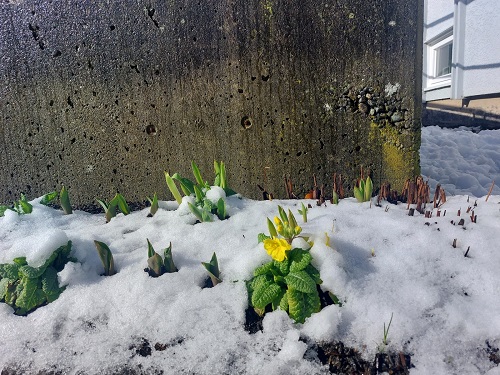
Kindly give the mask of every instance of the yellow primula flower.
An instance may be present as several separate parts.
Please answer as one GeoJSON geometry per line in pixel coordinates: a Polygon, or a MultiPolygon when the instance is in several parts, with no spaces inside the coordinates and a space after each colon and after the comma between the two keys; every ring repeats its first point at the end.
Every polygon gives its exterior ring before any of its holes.
{"type": "Polygon", "coordinates": [[[279,261],[283,261],[287,256],[286,251],[290,250],[291,246],[285,239],[277,238],[267,239],[263,241],[264,247],[267,252],[274,260],[279,261]]]}

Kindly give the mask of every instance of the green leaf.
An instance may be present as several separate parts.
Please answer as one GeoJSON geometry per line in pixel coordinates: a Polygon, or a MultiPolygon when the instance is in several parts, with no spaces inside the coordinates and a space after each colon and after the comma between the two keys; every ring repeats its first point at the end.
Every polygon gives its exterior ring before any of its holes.
{"type": "Polygon", "coordinates": [[[58,192],[57,191],[53,191],[44,195],[40,201],[40,204],[44,205],[48,205],[51,202],[58,196],[58,192]]]}
{"type": "Polygon", "coordinates": [[[277,238],[278,236],[276,229],[273,222],[268,218],[267,219],[267,224],[270,235],[273,238],[277,238]]]}
{"type": "Polygon", "coordinates": [[[72,242],[68,240],[68,244],[62,246],[55,250],[53,254],[47,259],[44,265],[46,268],[50,265],[55,268],[58,273],[63,270],[65,266],[69,261],[76,262],[75,258],[70,257],[72,242]]]}
{"type": "Polygon", "coordinates": [[[150,212],[148,216],[154,216],[154,214],[158,211],[159,207],[157,194],[155,191],[153,198],[154,199],[147,198],[151,205],[150,210],[150,212]]]}
{"type": "Polygon", "coordinates": [[[363,202],[364,200],[364,194],[358,187],[354,187],[354,195],[358,202],[363,202]]]}
{"type": "Polygon", "coordinates": [[[289,310],[288,293],[285,292],[279,303],[279,306],[281,310],[288,312],[289,310]]]}
{"type": "Polygon", "coordinates": [[[130,209],[125,199],[121,194],[117,193],[113,199],[110,203],[110,207],[112,205],[116,207],[117,206],[124,215],[126,215],[130,214],[130,209]]]}
{"type": "Polygon", "coordinates": [[[202,222],[211,222],[212,220],[212,216],[211,216],[209,211],[205,210],[202,210],[201,212],[202,218],[202,222]]]}
{"type": "Polygon", "coordinates": [[[290,269],[290,259],[286,258],[282,261],[278,261],[274,260],[273,263],[276,269],[279,270],[281,276],[284,276],[288,274],[290,269]]]}
{"type": "Polygon", "coordinates": [[[288,309],[289,314],[296,322],[300,323],[304,323],[306,318],[310,317],[314,313],[320,311],[321,307],[320,301],[319,297],[317,293],[304,293],[299,291],[292,288],[289,288],[287,291],[289,310],[288,309]]]}
{"type": "Polygon", "coordinates": [[[274,300],[278,298],[281,292],[282,288],[277,284],[272,281],[267,280],[259,284],[257,288],[253,291],[251,301],[252,306],[257,307],[255,308],[263,309],[270,303],[274,300]]]}
{"type": "Polygon", "coordinates": [[[167,273],[171,273],[179,271],[178,270],[173,261],[172,252],[172,244],[170,243],[169,247],[167,247],[164,251],[164,266],[167,273]]]}
{"type": "Polygon", "coordinates": [[[212,257],[209,263],[202,262],[202,264],[206,269],[208,272],[214,286],[221,282],[222,282],[220,275],[216,253],[214,252],[212,257]]]}
{"type": "Polygon", "coordinates": [[[295,229],[298,225],[294,216],[290,209],[289,208],[288,215],[288,220],[290,228],[295,229]]]}
{"type": "Polygon", "coordinates": [[[42,290],[45,294],[48,303],[52,302],[57,299],[64,289],[59,288],[57,272],[53,267],[48,267],[45,271],[41,278],[42,286],[42,290]]]}
{"type": "Polygon", "coordinates": [[[22,291],[23,287],[19,280],[15,280],[11,280],[11,282],[7,283],[7,287],[5,291],[5,296],[4,298],[6,303],[12,307],[15,307],[15,302],[18,296],[22,291]]]}
{"type": "Polygon", "coordinates": [[[3,217],[6,211],[6,210],[10,209],[13,210],[9,207],[4,205],[0,205],[0,217],[3,217]]]}
{"type": "Polygon", "coordinates": [[[365,187],[364,192],[364,197],[365,201],[369,201],[371,199],[373,188],[373,184],[371,178],[368,176],[366,179],[365,187]]]}
{"type": "Polygon", "coordinates": [[[219,198],[218,202],[217,203],[217,216],[218,216],[220,220],[225,220],[227,217],[225,201],[223,198],[219,198]]]}
{"type": "Polygon", "coordinates": [[[98,254],[104,267],[104,272],[105,276],[111,276],[115,274],[116,272],[114,268],[114,262],[112,254],[109,248],[105,243],[97,241],[94,241],[98,254]]]}
{"type": "Polygon", "coordinates": [[[20,266],[26,265],[27,264],[26,257],[16,257],[18,258],[14,258],[13,261],[16,264],[20,266]]]}
{"type": "Polygon", "coordinates": [[[266,239],[271,239],[271,237],[266,235],[263,233],[259,233],[258,236],[258,243],[260,243],[262,242],[266,239]]]}
{"type": "MultiPolygon", "coordinates": [[[[271,302],[273,311],[280,307],[282,303],[282,299],[286,299],[287,300],[286,294],[286,290],[282,288],[280,288],[280,292],[278,296],[271,302]]],[[[288,310],[283,310],[286,311],[288,310]]]]}
{"type": "Polygon", "coordinates": [[[205,185],[206,185],[201,176],[200,170],[199,169],[197,165],[192,160],[191,164],[193,172],[193,174],[198,185],[205,187],[205,185]]]}
{"type": "Polygon", "coordinates": [[[16,264],[0,264],[0,278],[5,278],[17,280],[19,277],[19,269],[20,265],[16,264]]]}
{"type": "Polygon", "coordinates": [[[21,207],[24,214],[27,214],[32,213],[33,207],[27,200],[25,195],[23,194],[21,194],[21,199],[19,200],[19,204],[21,207]]]}
{"type": "Polygon", "coordinates": [[[46,268],[47,267],[35,267],[37,268],[27,265],[19,267],[20,276],[21,275],[26,278],[32,279],[36,279],[40,277],[44,272],[46,268]]]}
{"type": "Polygon", "coordinates": [[[193,203],[188,202],[188,206],[190,210],[200,222],[204,222],[203,221],[202,211],[192,204],[193,203]]]}
{"type": "Polygon", "coordinates": [[[269,281],[270,282],[272,282],[272,277],[271,277],[268,275],[262,274],[264,275],[259,275],[253,278],[252,279],[248,284],[249,289],[252,291],[256,289],[260,288],[260,285],[265,283],[269,281]]]}
{"type": "Polygon", "coordinates": [[[148,249],[148,258],[152,257],[155,253],[155,251],[152,245],[149,240],[150,239],[147,239],[148,249]]]}
{"type": "Polygon", "coordinates": [[[149,257],[147,261],[150,275],[154,277],[158,277],[162,275],[163,273],[162,271],[163,261],[161,257],[158,253],[155,252],[151,257],[149,257]]]}
{"type": "Polygon", "coordinates": [[[285,280],[288,286],[298,291],[305,293],[312,293],[316,292],[316,284],[306,271],[302,270],[303,271],[290,272],[286,277],[285,275],[285,280]]]}
{"type": "Polygon", "coordinates": [[[164,172],[167,185],[174,198],[177,202],[179,204],[181,204],[182,200],[181,196],[177,188],[173,179],[169,174],[167,171],[164,172]]]}
{"type": "Polygon", "coordinates": [[[65,214],[72,214],[72,209],[69,197],[69,194],[65,186],[62,186],[59,196],[61,206],[65,214]]]}
{"type": "Polygon", "coordinates": [[[290,272],[293,272],[300,271],[306,268],[310,263],[312,259],[310,252],[305,250],[296,248],[291,251],[291,255],[290,257],[291,261],[290,266],[290,272]]]}
{"type": "Polygon", "coordinates": [[[200,203],[204,201],[205,195],[197,185],[194,185],[193,189],[194,189],[196,200],[197,203],[200,203]]]}
{"type": "Polygon", "coordinates": [[[273,261],[271,261],[259,267],[257,267],[254,271],[254,276],[257,276],[267,274],[274,266],[273,261]]]}
{"type": "Polygon", "coordinates": [[[8,295],[10,289],[12,291],[15,290],[15,285],[17,281],[17,276],[16,279],[4,278],[3,277],[0,281],[0,301],[5,301],[8,295]]]}
{"type": "Polygon", "coordinates": [[[278,204],[278,208],[279,214],[284,225],[286,221],[287,222],[288,222],[288,218],[286,213],[284,209],[280,206],[278,204]]]}
{"type": "Polygon", "coordinates": [[[320,277],[320,273],[319,272],[313,265],[310,264],[303,270],[308,273],[309,276],[313,279],[316,284],[322,284],[323,281],[322,280],[320,277]]]}
{"type": "Polygon", "coordinates": [[[15,306],[20,309],[15,313],[22,315],[26,314],[35,308],[40,306],[46,302],[46,298],[45,294],[41,288],[40,289],[41,279],[39,278],[27,278],[22,280],[21,284],[24,286],[21,292],[18,296],[15,302],[15,306]]]}

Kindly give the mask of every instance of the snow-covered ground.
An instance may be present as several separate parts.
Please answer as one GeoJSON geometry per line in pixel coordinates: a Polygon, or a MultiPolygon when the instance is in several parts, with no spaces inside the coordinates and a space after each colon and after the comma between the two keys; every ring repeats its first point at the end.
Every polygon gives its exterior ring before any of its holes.
{"type": "Polygon", "coordinates": [[[500,368],[488,358],[487,347],[500,347],[500,191],[497,186],[486,203],[485,197],[493,179],[500,183],[500,130],[475,133],[431,127],[422,129],[422,174],[430,180],[431,190],[439,180],[448,194],[448,201],[429,219],[418,213],[409,217],[405,204],[376,206],[346,198],[338,204],[319,207],[311,199],[307,224],[297,212],[301,201],[258,201],[228,197],[230,219],[193,225],[195,220],[187,210],[176,210],[175,202],[163,202],[154,217],[147,218],[148,209],[118,216],[105,225],[104,216],[77,211],[70,215],[36,203],[32,214],[19,216],[9,211],[0,221],[0,264],[24,254],[35,265],[54,249],[71,239],[77,263],[69,263],[59,276],[66,289],[57,300],[24,317],[15,316],[8,305],[0,304],[0,368],[13,367],[26,374],[38,370],[58,370],[65,374],[119,373],[141,365],[146,374],[161,370],[166,374],[327,374],[329,368],[305,355],[307,344],[301,338],[319,341],[341,341],[360,350],[369,361],[382,348],[383,330],[393,315],[386,350],[403,350],[413,356],[411,374],[500,374],[500,368]],[[257,243],[257,233],[267,232],[266,217],[276,217],[278,204],[293,211],[304,233],[311,234],[314,244],[310,251],[323,280],[322,288],[336,294],[344,303],[327,307],[301,324],[294,324],[283,311],[276,311],[265,315],[263,331],[251,334],[244,330],[247,295],[244,281],[252,277],[253,269],[270,259],[262,245],[257,243]],[[173,259],[180,272],[150,278],[146,272],[147,238],[158,252],[172,243],[173,259]],[[117,275],[106,277],[94,246],[94,239],[107,243],[114,255],[117,275]],[[208,262],[215,250],[224,281],[213,288],[202,288],[207,274],[200,262],[208,262]],[[151,355],[144,357],[135,353],[143,338],[152,346],[151,355]],[[471,222],[468,206],[477,214],[477,223],[471,222]],[[462,217],[465,225],[457,225],[462,217]]]}

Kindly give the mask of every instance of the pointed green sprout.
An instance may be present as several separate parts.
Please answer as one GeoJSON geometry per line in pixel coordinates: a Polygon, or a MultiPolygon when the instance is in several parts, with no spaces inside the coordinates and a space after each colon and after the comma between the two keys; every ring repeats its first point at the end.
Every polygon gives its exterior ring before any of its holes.
{"type": "Polygon", "coordinates": [[[177,272],[178,270],[173,261],[172,252],[172,244],[170,241],[169,247],[165,248],[164,251],[164,264],[165,270],[168,274],[169,273],[177,272]]]}
{"type": "Polygon", "coordinates": [[[154,249],[149,240],[150,239],[147,239],[148,247],[148,258],[147,263],[149,268],[149,272],[150,276],[154,277],[158,277],[162,275],[164,273],[163,266],[163,261],[160,255],[154,251],[154,249]]]}
{"type": "Polygon", "coordinates": [[[104,267],[104,275],[107,276],[111,276],[115,274],[116,274],[116,272],[114,266],[114,262],[112,254],[109,248],[105,243],[97,241],[94,241],[98,254],[104,267]]]}
{"type": "Polygon", "coordinates": [[[25,195],[21,192],[21,197],[19,201],[15,201],[14,204],[14,211],[16,211],[19,215],[24,214],[28,214],[32,213],[33,207],[27,200],[25,195]]]}
{"type": "Polygon", "coordinates": [[[150,203],[150,213],[149,211],[148,217],[152,217],[157,212],[159,207],[157,193],[155,192],[153,197],[152,199],[148,197],[147,198],[150,203]]]}
{"type": "Polygon", "coordinates": [[[105,202],[101,200],[97,199],[96,200],[103,208],[105,212],[106,222],[106,223],[110,222],[111,219],[116,216],[116,206],[110,203],[109,205],[105,202]]]}
{"type": "Polygon", "coordinates": [[[44,195],[40,201],[40,204],[45,205],[47,205],[53,201],[58,196],[58,192],[57,191],[53,191],[44,195]]]}
{"type": "Polygon", "coordinates": [[[191,164],[193,172],[193,174],[197,183],[199,186],[200,187],[209,187],[209,185],[202,179],[200,171],[196,164],[192,160],[191,164]]]}
{"type": "Polygon", "coordinates": [[[188,201],[188,206],[190,210],[200,222],[209,222],[213,221],[210,213],[206,210],[202,208],[201,209],[189,202],[188,201]]]}
{"type": "Polygon", "coordinates": [[[160,255],[156,253],[152,245],[147,238],[148,248],[148,272],[150,276],[154,277],[158,277],[165,273],[172,273],[178,271],[173,261],[172,254],[172,244],[170,243],[169,247],[164,250],[164,259],[162,259],[160,255]]]}
{"type": "Polygon", "coordinates": [[[63,211],[66,214],[72,214],[72,209],[70,201],[68,192],[65,187],[64,185],[63,185],[59,194],[60,203],[63,211]]]}
{"type": "Polygon", "coordinates": [[[298,210],[299,214],[301,214],[303,219],[304,223],[307,223],[307,214],[308,208],[303,204],[305,203],[301,202],[301,209],[298,210]]]}
{"type": "Polygon", "coordinates": [[[111,206],[112,204],[118,207],[123,214],[126,215],[130,214],[130,209],[125,199],[121,194],[117,193],[110,203],[111,206]]]}
{"type": "Polygon", "coordinates": [[[165,174],[166,182],[168,187],[174,198],[177,202],[179,204],[181,204],[182,200],[181,196],[172,178],[169,174],[168,172],[164,172],[165,174]]]}
{"type": "Polygon", "coordinates": [[[334,191],[333,193],[332,202],[334,204],[338,204],[339,202],[339,197],[337,193],[337,192],[334,191]]]}
{"type": "Polygon", "coordinates": [[[217,215],[220,220],[223,220],[227,218],[227,215],[225,202],[223,198],[219,198],[218,202],[217,203],[217,215]]]}
{"type": "Polygon", "coordinates": [[[354,195],[358,202],[365,202],[370,200],[372,195],[373,189],[373,184],[371,179],[368,175],[365,182],[364,180],[360,180],[359,185],[354,187],[354,195]]]}
{"type": "Polygon", "coordinates": [[[222,282],[220,275],[216,253],[214,252],[210,262],[208,263],[202,262],[202,265],[205,267],[209,274],[213,286],[217,285],[218,283],[222,282]]]}

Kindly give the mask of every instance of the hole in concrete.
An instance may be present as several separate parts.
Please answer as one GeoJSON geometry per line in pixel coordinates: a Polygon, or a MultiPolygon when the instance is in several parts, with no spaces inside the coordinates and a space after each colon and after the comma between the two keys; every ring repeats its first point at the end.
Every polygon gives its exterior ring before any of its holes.
{"type": "Polygon", "coordinates": [[[155,126],[153,125],[148,125],[146,128],[146,133],[149,135],[155,135],[157,134],[157,130],[155,126]]]}
{"type": "Polygon", "coordinates": [[[241,120],[241,124],[244,129],[248,129],[252,127],[253,123],[251,118],[247,116],[243,116],[241,120]]]}

